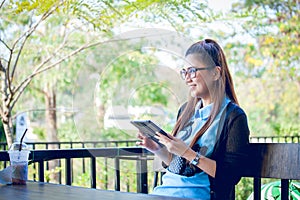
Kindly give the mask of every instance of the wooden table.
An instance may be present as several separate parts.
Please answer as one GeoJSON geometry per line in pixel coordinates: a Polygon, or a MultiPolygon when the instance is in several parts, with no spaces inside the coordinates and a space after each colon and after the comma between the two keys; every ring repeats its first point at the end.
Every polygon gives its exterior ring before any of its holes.
{"type": "Polygon", "coordinates": [[[90,200],[94,199],[103,200],[179,200],[183,198],[168,197],[153,195],[138,193],[132,193],[113,191],[104,190],[87,188],[72,186],[55,184],[39,182],[27,182],[27,185],[0,185],[0,200],[14,200],[12,199],[21,200],[90,200]]]}

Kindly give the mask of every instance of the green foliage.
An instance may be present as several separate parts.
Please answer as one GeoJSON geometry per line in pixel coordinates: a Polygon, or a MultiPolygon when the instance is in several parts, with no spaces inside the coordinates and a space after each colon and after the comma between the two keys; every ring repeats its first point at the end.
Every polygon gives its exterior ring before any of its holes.
{"type": "Polygon", "coordinates": [[[239,22],[239,24],[232,26],[237,28],[231,32],[231,35],[227,35],[229,42],[225,44],[225,49],[230,66],[235,73],[234,81],[236,85],[238,97],[242,106],[247,112],[252,136],[258,136],[299,134],[299,127],[300,103],[300,86],[299,61],[300,55],[299,25],[299,2],[270,0],[271,1],[241,1],[233,4],[232,12],[235,14],[231,17],[232,22],[239,22]],[[233,36],[239,35],[246,36],[236,40],[233,36]]]}
{"type": "Polygon", "coordinates": [[[47,11],[55,5],[59,4],[60,1],[56,0],[36,0],[34,1],[26,1],[16,2],[16,6],[15,13],[18,14],[23,12],[35,10],[39,13],[43,13],[47,11]]]}
{"type": "MultiPolygon", "coordinates": [[[[0,14],[1,18],[1,61],[6,65],[15,61],[7,62],[10,51],[5,46],[12,47],[15,41],[20,41],[13,50],[13,57],[17,55],[18,50],[22,50],[12,82],[14,87],[31,74],[49,56],[53,56],[49,64],[53,63],[67,55],[78,47],[98,41],[105,41],[113,36],[117,32],[119,27],[134,22],[144,22],[135,24],[138,27],[147,27],[144,23],[159,24],[167,24],[187,35],[191,35],[195,29],[203,29],[198,34],[202,37],[209,36],[223,42],[227,57],[233,72],[238,94],[241,103],[247,112],[252,133],[258,135],[299,134],[299,101],[300,87],[299,60],[300,56],[299,33],[299,2],[271,0],[265,1],[243,1],[235,2],[231,11],[225,15],[209,9],[206,2],[194,2],[186,0],[174,1],[145,1],[141,0],[131,1],[76,1],[38,0],[30,1],[23,1],[7,1],[1,8],[0,14]],[[44,19],[42,23],[34,30],[26,40],[24,47],[20,47],[30,28],[34,26],[38,19],[44,19]],[[227,24],[230,30],[217,30],[217,25],[211,26],[205,26],[215,21],[227,24]]],[[[82,51],[75,57],[67,58],[51,70],[35,78],[26,89],[20,100],[12,112],[29,108],[44,107],[43,96],[38,91],[43,91],[45,85],[50,84],[57,93],[57,106],[72,107],[72,96],[79,86],[73,85],[80,70],[88,68],[101,75],[97,94],[105,106],[113,101],[113,104],[128,104],[124,101],[131,94],[131,105],[157,104],[166,106],[169,101],[166,90],[170,83],[158,81],[159,77],[155,72],[159,62],[154,55],[145,53],[139,44],[133,52],[122,51],[126,45],[115,48],[109,45],[98,48],[94,46],[88,51],[82,51]]],[[[68,138],[67,128],[74,130],[74,126],[67,124],[62,124],[59,134],[63,138],[68,138]]],[[[42,115],[32,115],[36,119],[42,115]]]]}
{"type": "Polygon", "coordinates": [[[264,76],[260,78],[250,78],[246,79],[238,77],[235,77],[236,88],[239,99],[243,108],[245,109],[248,116],[250,131],[251,129],[251,135],[256,136],[286,135],[299,133],[299,127],[298,125],[300,110],[296,109],[300,103],[299,95],[297,90],[297,86],[288,81],[275,80],[264,76]]]}
{"type": "Polygon", "coordinates": [[[6,142],[6,139],[4,130],[3,125],[1,120],[0,123],[0,142],[6,142]]]}
{"type": "Polygon", "coordinates": [[[45,129],[41,127],[35,127],[33,130],[33,134],[35,134],[39,139],[40,140],[42,141],[45,140],[46,136],[45,129]]]}
{"type": "Polygon", "coordinates": [[[158,103],[166,105],[167,101],[167,98],[163,92],[162,84],[157,84],[155,77],[155,72],[158,62],[153,55],[149,55],[145,54],[140,51],[132,51],[115,59],[111,64],[107,66],[105,70],[101,75],[101,81],[99,87],[100,87],[98,95],[105,106],[107,100],[111,100],[117,105],[127,103],[123,101],[129,98],[130,93],[133,93],[136,100],[133,103],[133,105],[145,105],[149,104],[158,103]],[[131,89],[136,91],[127,91],[131,89]]]}
{"type": "Polygon", "coordinates": [[[90,174],[88,173],[82,173],[77,175],[75,181],[71,184],[75,186],[88,187],[86,188],[90,187],[90,174]]]}
{"type": "Polygon", "coordinates": [[[252,192],[253,190],[253,178],[248,178],[242,177],[239,183],[236,185],[235,190],[235,199],[238,200],[244,200],[248,198],[252,192]]]}
{"type": "MultiPolygon", "coordinates": [[[[199,5],[204,8],[204,4],[192,3],[186,0],[178,1],[140,1],[140,0],[128,2],[100,1],[79,1],[75,0],[67,1],[61,1],[53,0],[49,1],[41,0],[37,0],[31,1],[26,0],[22,1],[11,1],[1,4],[1,40],[1,44],[5,47],[1,54],[1,60],[5,61],[8,68],[14,67],[12,75],[16,74],[16,77],[11,77],[12,88],[16,87],[26,79],[35,78],[31,82],[30,88],[26,85],[24,90],[27,94],[22,94],[22,103],[27,102],[30,98],[36,100],[31,102],[29,106],[36,105],[42,105],[43,101],[43,96],[36,92],[45,92],[45,84],[55,93],[59,90],[71,95],[70,88],[76,69],[85,64],[85,60],[78,59],[74,64],[69,57],[77,49],[83,46],[83,49],[78,51],[79,52],[88,47],[92,42],[104,40],[112,36],[113,27],[117,26],[121,23],[135,19],[145,19],[160,20],[164,19],[170,24],[175,27],[181,23],[174,19],[178,12],[179,19],[184,20],[196,16],[205,21],[204,13],[198,13],[199,5]],[[47,70],[38,79],[35,72],[42,72],[47,70]],[[48,67],[55,69],[49,72],[48,67]],[[2,40],[2,35],[7,36],[2,40]]],[[[158,97],[151,96],[150,102],[166,104],[166,99],[162,92],[154,85],[151,89],[157,93],[158,97]]],[[[23,88],[22,89],[16,92],[23,93],[23,88]]],[[[117,103],[122,100],[116,99],[117,103]]],[[[80,54],[84,57],[87,54],[80,54]]],[[[13,108],[8,108],[14,112],[13,108]]]]}
{"type": "Polygon", "coordinates": [[[62,167],[55,167],[55,169],[51,170],[46,170],[45,173],[45,178],[46,182],[53,182],[53,180],[51,180],[51,175],[53,175],[61,172],[62,171],[62,167]]]}
{"type": "Polygon", "coordinates": [[[99,133],[97,133],[97,138],[100,140],[130,140],[135,138],[135,133],[131,132],[124,131],[117,128],[111,128],[107,129],[99,130],[99,133]]]}
{"type": "MultiPolygon", "coordinates": [[[[298,64],[300,53],[300,49],[299,45],[300,41],[299,36],[299,20],[300,12],[298,8],[300,2],[292,1],[284,1],[270,0],[266,2],[256,1],[246,1],[245,5],[253,15],[257,9],[263,14],[260,18],[251,22],[256,24],[259,23],[259,26],[254,27],[253,31],[256,35],[258,43],[258,46],[256,55],[260,55],[261,59],[259,60],[265,60],[268,62],[264,62],[265,67],[270,75],[275,77],[279,76],[285,79],[290,78],[288,79],[299,81],[300,77],[298,64]]],[[[257,66],[259,65],[253,63],[257,66]]]]}
{"type": "Polygon", "coordinates": [[[135,97],[136,100],[131,101],[131,104],[134,105],[140,105],[140,106],[144,105],[161,104],[165,106],[167,105],[168,101],[168,99],[166,95],[165,96],[166,92],[164,92],[164,88],[165,88],[167,84],[159,83],[150,83],[152,84],[142,85],[141,84],[141,88],[137,89],[135,94],[136,98],[135,97]]]}
{"type": "Polygon", "coordinates": [[[59,137],[61,141],[80,141],[76,127],[74,124],[73,120],[71,120],[71,117],[66,117],[65,115],[65,118],[68,118],[62,123],[58,123],[58,139],[59,137]]]}

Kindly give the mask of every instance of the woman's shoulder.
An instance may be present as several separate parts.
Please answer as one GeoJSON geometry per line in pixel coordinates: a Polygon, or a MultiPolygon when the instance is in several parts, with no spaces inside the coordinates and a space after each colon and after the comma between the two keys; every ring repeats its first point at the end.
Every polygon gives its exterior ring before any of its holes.
{"type": "Polygon", "coordinates": [[[228,114],[235,116],[242,115],[246,115],[245,111],[238,105],[237,104],[233,102],[229,102],[226,108],[227,115],[230,115],[228,114]]]}
{"type": "Polygon", "coordinates": [[[177,120],[181,114],[182,114],[184,110],[187,105],[188,102],[184,102],[180,107],[177,113],[177,120]]]}

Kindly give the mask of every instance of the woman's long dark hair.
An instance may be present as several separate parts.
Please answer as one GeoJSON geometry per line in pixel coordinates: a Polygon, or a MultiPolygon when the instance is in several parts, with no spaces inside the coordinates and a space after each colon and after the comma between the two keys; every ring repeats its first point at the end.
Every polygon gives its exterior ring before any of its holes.
{"type": "MultiPolygon", "coordinates": [[[[210,126],[219,112],[225,94],[233,103],[239,104],[234,90],[232,78],[229,71],[225,55],[222,49],[218,44],[218,43],[211,39],[205,39],[194,44],[190,46],[186,53],[185,57],[192,54],[198,57],[196,58],[207,67],[212,67],[219,66],[221,70],[220,71],[220,77],[215,83],[213,90],[209,90],[212,100],[214,104],[212,110],[208,119],[201,129],[197,133],[191,142],[190,146],[192,147],[197,141],[205,132],[210,126]]],[[[200,99],[196,97],[190,95],[186,106],[184,110],[178,119],[172,132],[173,135],[175,135],[186,126],[188,122],[194,113],[195,107],[200,99]]]]}

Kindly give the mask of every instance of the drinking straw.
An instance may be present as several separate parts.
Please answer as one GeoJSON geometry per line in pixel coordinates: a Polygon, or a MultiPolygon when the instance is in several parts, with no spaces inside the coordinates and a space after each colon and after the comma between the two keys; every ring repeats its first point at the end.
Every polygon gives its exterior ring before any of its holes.
{"type": "Polygon", "coordinates": [[[22,149],[22,142],[25,135],[27,131],[27,128],[26,128],[21,138],[20,142],[19,151],[23,150],[22,149]]]}

